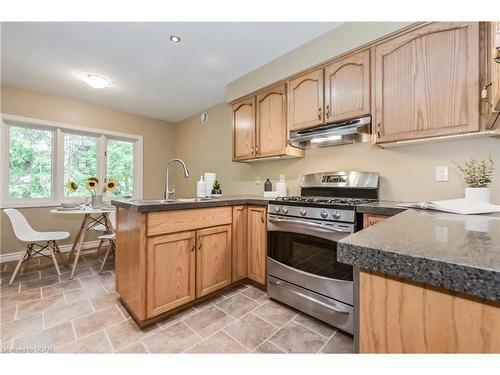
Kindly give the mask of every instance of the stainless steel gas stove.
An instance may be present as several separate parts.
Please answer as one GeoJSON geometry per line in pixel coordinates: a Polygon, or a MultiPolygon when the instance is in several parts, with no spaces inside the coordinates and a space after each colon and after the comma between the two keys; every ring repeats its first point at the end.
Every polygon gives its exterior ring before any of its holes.
{"type": "Polygon", "coordinates": [[[360,229],[362,224],[361,214],[356,213],[356,205],[373,201],[378,198],[378,172],[339,171],[304,175],[301,179],[301,196],[295,196],[280,198],[270,202],[268,209],[268,286],[268,293],[271,297],[350,333],[353,333],[353,270],[351,266],[337,262],[336,246],[339,240],[360,229]]]}

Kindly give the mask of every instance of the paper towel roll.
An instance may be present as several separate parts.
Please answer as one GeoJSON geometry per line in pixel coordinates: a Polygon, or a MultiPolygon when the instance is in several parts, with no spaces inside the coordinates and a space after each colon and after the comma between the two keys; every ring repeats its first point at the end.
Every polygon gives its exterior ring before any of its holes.
{"type": "Polygon", "coordinates": [[[211,196],[211,192],[213,187],[213,184],[216,179],[216,173],[209,172],[205,172],[204,175],[204,179],[206,183],[206,196],[211,196]]]}
{"type": "Polygon", "coordinates": [[[278,197],[286,197],[287,195],[287,186],[286,182],[279,182],[279,180],[276,184],[276,190],[278,197]]]}

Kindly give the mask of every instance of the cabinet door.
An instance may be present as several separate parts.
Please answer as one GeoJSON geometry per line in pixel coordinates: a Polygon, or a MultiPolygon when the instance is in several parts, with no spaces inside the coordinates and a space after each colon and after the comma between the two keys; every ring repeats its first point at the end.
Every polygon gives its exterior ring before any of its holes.
{"type": "Polygon", "coordinates": [[[332,63],[325,68],[325,112],[326,122],[348,119],[370,114],[370,51],[366,50],[332,63]]]}
{"type": "Polygon", "coordinates": [[[366,228],[386,219],[388,217],[383,215],[364,214],[364,222],[363,227],[366,228]]]}
{"type": "Polygon", "coordinates": [[[197,247],[196,264],[196,298],[201,297],[224,287],[231,283],[231,225],[225,225],[212,228],[202,229],[196,232],[197,237],[196,242],[197,247]]]}
{"type": "Polygon", "coordinates": [[[375,47],[375,113],[374,130],[376,142],[386,142],[475,131],[479,130],[479,23],[433,23],[390,40],[375,47]]]}
{"type": "Polygon", "coordinates": [[[247,274],[248,278],[262,284],[266,284],[266,267],[267,245],[266,214],[266,207],[248,206],[248,235],[247,233],[248,244],[247,253],[248,251],[247,274]]]}
{"type": "Polygon", "coordinates": [[[147,313],[148,319],[152,317],[175,308],[191,301],[195,299],[195,231],[190,232],[184,232],[149,238],[147,242],[147,313]]]}
{"type": "Polygon", "coordinates": [[[255,96],[238,102],[233,105],[233,160],[239,160],[250,159],[255,156],[255,96]]]}
{"type": "Polygon", "coordinates": [[[288,85],[288,118],[289,130],[295,130],[307,128],[324,123],[323,101],[324,103],[324,86],[323,69],[318,69],[298,77],[290,81],[288,85]]]}
{"type": "Polygon", "coordinates": [[[243,206],[233,206],[232,236],[232,282],[235,282],[247,278],[247,207],[242,205],[243,206]]]}
{"type": "Polygon", "coordinates": [[[287,144],[286,104],[286,84],[281,84],[264,91],[257,95],[257,123],[256,132],[257,138],[256,151],[257,157],[275,156],[284,154],[287,144]]]}
{"type": "Polygon", "coordinates": [[[490,41],[490,54],[488,57],[488,65],[490,68],[490,78],[491,86],[488,95],[491,102],[489,117],[489,121],[486,127],[490,128],[493,126],[498,114],[500,111],[500,22],[491,22],[490,41]]]}

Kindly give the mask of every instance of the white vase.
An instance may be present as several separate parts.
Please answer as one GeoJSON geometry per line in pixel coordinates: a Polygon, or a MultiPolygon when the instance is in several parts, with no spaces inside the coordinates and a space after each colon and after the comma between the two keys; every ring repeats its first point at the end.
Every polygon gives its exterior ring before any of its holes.
{"type": "Polygon", "coordinates": [[[489,203],[490,201],[490,188],[484,187],[482,188],[465,188],[465,198],[470,199],[472,199],[489,203]]]}
{"type": "Polygon", "coordinates": [[[102,195],[98,194],[99,195],[93,195],[92,198],[92,208],[97,209],[98,209],[102,208],[103,204],[102,199],[102,195]]]}

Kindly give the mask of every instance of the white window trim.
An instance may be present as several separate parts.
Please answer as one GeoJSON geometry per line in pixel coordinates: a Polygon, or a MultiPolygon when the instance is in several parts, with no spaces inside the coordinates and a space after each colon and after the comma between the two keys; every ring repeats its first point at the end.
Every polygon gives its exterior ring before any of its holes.
{"type": "Polygon", "coordinates": [[[106,176],[106,143],[108,138],[134,142],[134,199],[142,199],[143,195],[143,136],[101,129],[43,120],[1,113],[0,146],[1,150],[0,177],[0,208],[14,207],[18,208],[25,207],[52,207],[68,201],[82,200],[84,198],[64,198],[64,137],[65,131],[85,135],[97,136],[98,155],[97,159],[98,177],[103,180],[106,176]],[[9,126],[20,126],[52,130],[53,134],[52,169],[52,197],[47,199],[9,199],[9,192],[9,126]]]}

